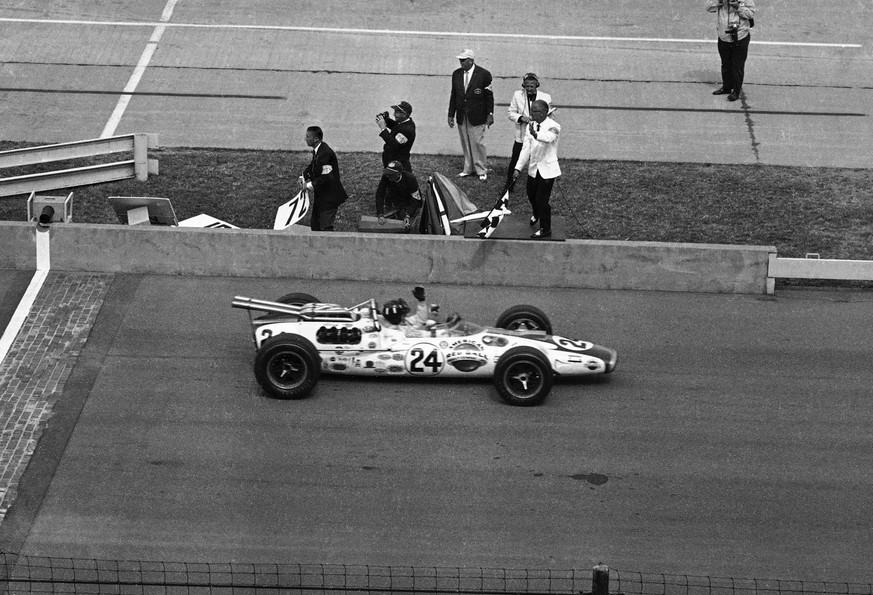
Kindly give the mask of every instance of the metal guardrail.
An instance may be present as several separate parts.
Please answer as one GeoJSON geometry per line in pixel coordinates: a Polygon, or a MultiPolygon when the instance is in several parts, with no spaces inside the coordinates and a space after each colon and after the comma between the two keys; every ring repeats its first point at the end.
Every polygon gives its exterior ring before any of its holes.
{"type": "Polygon", "coordinates": [[[0,196],[10,196],[134,178],[144,182],[150,174],[158,174],[158,160],[148,158],[148,149],[158,147],[157,135],[140,133],[5,151],[0,152],[0,169],[28,166],[128,152],[133,152],[133,159],[4,178],[0,178],[0,196]]]}
{"type": "Polygon", "coordinates": [[[865,281],[873,281],[873,261],[867,260],[853,260],[821,259],[817,253],[808,253],[805,258],[781,258],[774,254],[770,254],[768,266],[767,293],[773,295],[776,278],[783,278],[821,280],[865,281]]]}

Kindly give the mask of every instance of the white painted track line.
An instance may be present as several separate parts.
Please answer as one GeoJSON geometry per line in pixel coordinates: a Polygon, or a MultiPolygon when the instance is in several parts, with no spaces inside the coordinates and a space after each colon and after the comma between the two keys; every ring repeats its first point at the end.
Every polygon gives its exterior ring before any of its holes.
{"type": "Polygon", "coordinates": [[[106,138],[114,135],[117,127],[151,59],[167,27],[167,23],[171,17],[177,0],[168,0],[161,15],[160,21],[156,26],[136,67],[113,111],[100,137],[106,138]]]}
{"type": "Polygon", "coordinates": [[[36,230],[36,253],[37,269],[0,339],[0,364],[4,361],[13,343],[17,337],[50,271],[50,230],[36,230]]]}
{"type": "MultiPolygon", "coordinates": [[[[168,28],[218,29],[235,30],[258,30],[304,32],[406,36],[475,38],[496,39],[519,39],[549,41],[579,41],[658,43],[671,44],[681,43],[694,44],[714,44],[716,39],[648,38],[597,36],[545,35],[517,33],[479,33],[469,32],[375,29],[286,26],[276,25],[169,23],[162,17],[161,22],[99,21],[64,19],[36,19],[0,18],[0,22],[34,23],[91,26],[146,27],[156,27],[156,32],[168,28]]],[[[801,47],[861,48],[862,44],[767,41],[752,40],[751,44],[758,45],[801,47]]],[[[176,3],[172,0],[167,5],[176,3]]]]}

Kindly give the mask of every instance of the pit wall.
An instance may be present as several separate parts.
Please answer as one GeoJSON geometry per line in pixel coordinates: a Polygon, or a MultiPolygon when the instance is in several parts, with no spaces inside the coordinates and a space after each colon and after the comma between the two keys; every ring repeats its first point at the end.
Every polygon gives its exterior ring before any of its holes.
{"type": "MultiPolygon", "coordinates": [[[[268,230],[228,230],[64,223],[51,225],[50,234],[51,270],[141,273],[177,275],[366,280],[392,282],[675,291],[758,294],[767,293],[768,255],[777,253],[774,247],[592,240],[568,240],[561,243],[505,240],[478,240],[444,236],[344,233],[291,233],[268,230]]],[[[24,222],[0,222],[0,268],[35,269],[35,224],[24,222]]]]}

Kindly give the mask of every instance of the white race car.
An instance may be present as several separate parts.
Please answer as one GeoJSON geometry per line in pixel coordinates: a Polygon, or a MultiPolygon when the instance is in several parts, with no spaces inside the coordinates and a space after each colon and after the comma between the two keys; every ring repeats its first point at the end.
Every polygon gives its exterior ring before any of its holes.
{"type": "Polygon", "coordinates": [[[279,399],[301,399],[314,388],[322,373],[383,377],[396,376],[429,377],[491,377],[500,396],[512,405],[537,405],[548,396],[555,376],[575,376],[608,374],[615,369],[617,358],[615,350],[588,342],[553,335],[549,318],[539,309],[528,305],[513,306],[504,312],[493,327],[478,325],[455,316],[424,328],[406,324],[398,325],[387,324],[373,299],[351,307],[321,302],[309,294],[293,293],[272,301],[236,296],[232,307],[248,310],[257,352],[254,364],[255,377],[265,392],[279,399]]]}

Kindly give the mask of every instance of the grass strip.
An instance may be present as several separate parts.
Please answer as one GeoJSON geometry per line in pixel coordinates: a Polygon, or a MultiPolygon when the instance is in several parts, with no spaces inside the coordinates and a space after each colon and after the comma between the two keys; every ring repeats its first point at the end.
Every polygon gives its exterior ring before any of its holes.
{"type": "MultiPolygon", "coordinates": [[[[798,257],[817,252],[821,258],[873,260],[873,170],[776,166],[580,160],[561,159],[562,175],[552,194],[553,215],[564,218],[568,238],[724,244],[774,245],[782,257],[798,257]]],[[[144,182],[133,180],[42,193],[59,196],[73,190],[75,223],[119,223],[107,199],[112,195],[170,197],[180,220],[203,212],[244,228],[271,228],[277,207],[297,191],[297,178],[309,161],[309,152],[186,148],[163,148],[150,153],[160,161],[160,174],[144,182]]],[[[342,180],[351,198],[338,211],[337,230],[356,231],[360,216],[375,214],[374,197],[382,167],[378,153],[351,152],[338,154],[342,180]]],[[[430,172],[440,172],[452,178],[480,208],[489,208],[501,193],[507,164],[506,158],[491,158],[489,180],[455,177],[462,164],[460,156],[415,154],[412,163],[421,184],[430,172]]],[[[0,198],[0,220],[23,220],[26,215],[26,196],[0,198]]],[[[515,216],[528,217],[530,210],[521,179],[510,201],[515,216]]],[[[3,177],[45,170],[45,166],[0,172],[3,177]]],[[[0,142],[0,150],[22,147],[22,143],[0,142]]]]}

